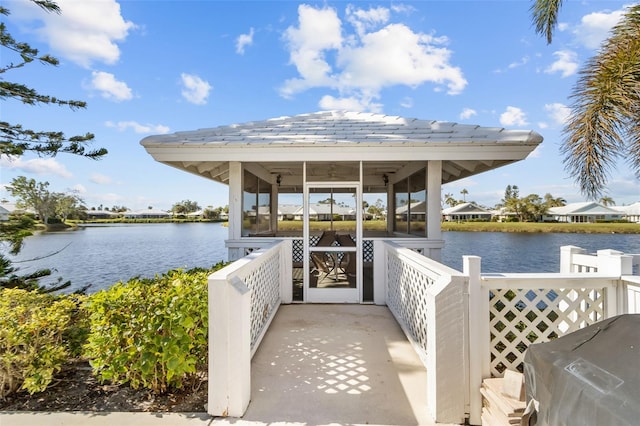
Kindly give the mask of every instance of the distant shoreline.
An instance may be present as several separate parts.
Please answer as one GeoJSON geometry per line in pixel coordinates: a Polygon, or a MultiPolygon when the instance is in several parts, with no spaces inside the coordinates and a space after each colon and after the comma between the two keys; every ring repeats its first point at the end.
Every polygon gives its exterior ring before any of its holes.
{"type": "Polygon", "coordinates": [[[442,231],[470,232],[500,232],[523,233],[578,233],[601,234],[640,234],[640,223],[580,223],[532,222],[442,222],[442,231]]]}
{"type": "MultiPolygon", "coordinates": [[[[441,231],[464,232],[500,232],[523,233],[578,233],[601,234],[640,234],[640,223],[576,223],[534,222],[441,222],[441,231]]],[[[227,220],[219,219],[215,220],[199,219],[150,219],[100,219],[68,222],[71,227],[87,224],[122,224],[187,223],[218,223],[227,224],[227,220]]],[[[344,220],[333,224],[348,225],[344,220]]]]}

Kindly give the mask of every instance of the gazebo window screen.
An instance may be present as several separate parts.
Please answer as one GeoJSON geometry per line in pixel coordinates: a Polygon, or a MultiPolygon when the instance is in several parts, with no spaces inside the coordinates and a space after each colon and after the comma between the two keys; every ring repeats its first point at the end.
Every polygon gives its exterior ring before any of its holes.
{"type": "Polygon", "coordinates": [[[242,236],[248,236],[268,233],[272,233],[271,224],[271,184],[260,178],[245,170],[243,178],[243,219],[242,236]]]}
{"type": "Polygon", "coordinates": [[[426,199],[426,168],[425,168],[394,184],[395,204],[394,227],[395,232],[411,234],[423,237],[426,236],[426,214],[427,210],[426,199]]]}

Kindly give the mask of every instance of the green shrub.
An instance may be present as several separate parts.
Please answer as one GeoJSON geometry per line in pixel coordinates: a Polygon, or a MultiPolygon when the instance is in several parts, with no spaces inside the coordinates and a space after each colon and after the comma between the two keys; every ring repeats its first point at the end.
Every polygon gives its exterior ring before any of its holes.
{"type": "MultiPolygon", "coordinates": [[[[207,277],[213,270],[194,269],[189,271],[173,270],[152,279],[133,278],[126,283],[117,283],[109,289],[94,294],[87,306],[90,313],[90,331],[85,349],[85,354],[101,380],[118,384],[129,383],[132,388],[144,387],[160,393],[171,387],[179,388],[196,378],[196,372],[206,370],[208,347],[207,277]]],[[[218,264],[214,270],[224,265],[218,264]]]]}
{"type": "Polygon", "coordinates": [[[87,324],[81,305],[84,296],[58,296],[17,289],[2,289],[0,293],[0,399],[20,388],[32,393],[44,391],[51,382],[55,373],[60,370],[63,364],[69,357],[77,355],[84,341],[87,324]]]}

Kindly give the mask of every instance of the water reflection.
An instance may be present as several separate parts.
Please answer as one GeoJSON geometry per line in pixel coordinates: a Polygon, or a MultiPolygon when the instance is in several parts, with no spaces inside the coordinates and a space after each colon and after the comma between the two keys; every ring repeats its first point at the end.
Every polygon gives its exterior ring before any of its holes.
{"type": "MultiPolygon", "coordinates": [[[[173,268],[209,267],[228,258],[224,243],[229,229],[218,223],[193,223],[179,224],[167,223],[162,224],[136,224],[86,227],[81,230],[41,234],[28,238],[18,260],[33,259],[55,252],[69,245],[58,254],[37,261],[18,264],[23,274],[43,268],[56,268],[57,275],[73,282],[72,290],[92,283],[92,292],[109,286],[115,282],[137,276],[149,277],[173,268]]],[[[482,272],[559,272],[560,247],[564,245],[575,245],[593,252],[602,249],[614,249],[629,253],[640,253],[640,238],[636,235],[612,234],[551,234],[464,232],[444,232],[445,247],[442,254],[442,262],[456,269],[462,270],[462,255],[476,255],[482,257],[482,272]]]]}

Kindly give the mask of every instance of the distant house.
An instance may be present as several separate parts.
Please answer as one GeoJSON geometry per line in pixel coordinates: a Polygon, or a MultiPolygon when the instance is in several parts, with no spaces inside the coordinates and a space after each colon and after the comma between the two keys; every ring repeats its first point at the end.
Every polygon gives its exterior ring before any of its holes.
{"type": "Polygon", "coordinates": [[[301,211],[302,206],[295,204],[282,204],[278,206],[277,212],[279,221],[288,220],[295,220],[296,212],[301,211]]]}
{"type": "Polygon", "coordinates": [[[10,211],[4,207],[2,206],[0,206],[0,221],[8,221],[9,219],[10,211]]]}
{"type": "Polygon", "coordinates": [[[492,217],[492,213],[491,212],[472,203],[462,203],[455,206],[442,210],[443,221],[462,221],[479,220],[490,221],[492,217]]]}
{"type": "Polygon", "coordinates": [[[85,213],[88,219],[112,219],[120,217],[123,214],[104,210],[85,210],[85,213]]]}
{"type": "MultiPolygon", "coordinates": [[[[312,203],[309,206],[309,219],[317,221],[328,221],[338,217],[342,220],[356,220],[356,212],[353,208],[344,207],[336,204],[312,203]]],[[[303,208],[301,205],[300,208],[296,213],[296,219],[303,220],[303,208]]]]}
{"type": "Polygon", "coordinates": [[[202,218],[204,215],[204,210],[201,209],[196,211],[188,213],[185,216],[188,218],[202,218]]]}
{"type": "Polygon", "coordinates": [[[624,206],[611,206],[611,208],[623,214],[623,218],[630,222],[640,223],[640,201],[630,205],[624,206]]]}
{"type": "Polygon", "coordinates": [[[573,203],[558,207],[550,207],[544,220],[554,220],[559,222],[574,223],[594,223],[598,221],[613,220],[618,220],[623,219],[623,214],[619,211],[595,202],[584,202],[580,203],[573,203]]]}
{"type": "Polygon", "coordinates": [[[159,218],[171,218],[171,213],[162,210],[154,209],[141,209],[143,210],[132,211],[128,211],[124,213],[125,218],[132,219],[154,218],[158,219],[159,218]]]}
{"type": "Polygon", "coordinates": [[[31,209],[26,209],[20,208],[14,203],[10,203],[6,202],[8,203],[1,203],[0,205],[4,210],[8,211],[8,214],[17,214],[30,213],[35,214],[35,212],[31,209]]]}
{"type": "Polygon", "coordinates": [[[420,201],[407,204],[403,205],[396,208],[396,219],[404,222],[408,221],[407,220],[408,215],[412,221],[418,220],[420,221],[424,221],[426,217],[426,201],[420,201]]]}
{"type": "Polygon", "coordinates": [[[518,220],[518,216],[515,212],[511,211],[504,207],[499,207],[501,208],[495,209],[490,211],[492,216],[491,220],[495,220],[499,222],[505,222],[509,221],[518,220]]]}

